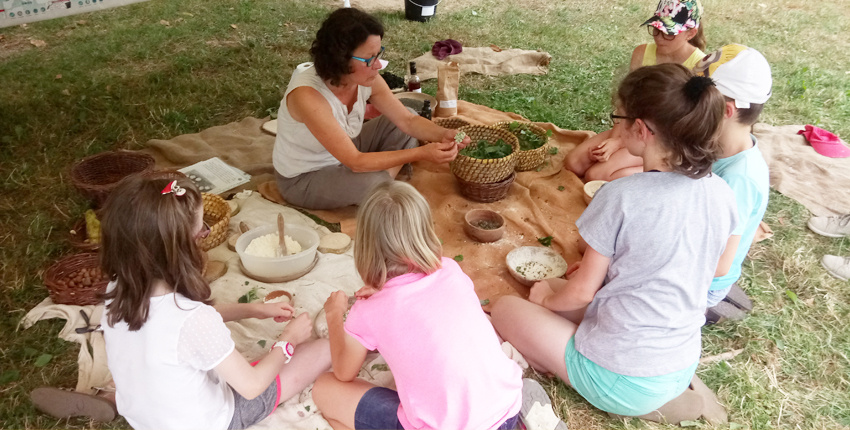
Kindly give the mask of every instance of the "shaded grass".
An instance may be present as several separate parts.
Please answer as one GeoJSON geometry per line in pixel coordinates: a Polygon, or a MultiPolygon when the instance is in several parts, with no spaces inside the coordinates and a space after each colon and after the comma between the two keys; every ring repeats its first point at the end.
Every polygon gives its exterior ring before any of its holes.
{"type": "MultiPolygon", "coordinates": [[[[244,0],[214,2],[157,0],[132,6],[1,30],[6,37],[0,44],[0,149],[0,307],[0,372],[19,370],[21,379],[0,385],[0,428],[88,427],[92,424],[80,419],[56,421],[33,410],[27,393],[39,385],[75,386],[77,346],[57,339],[62,321],[44,321],[25,331],[16,331],[19,319],[47,295],[40,278],[46,265],[70,251],[65,234],[87,207],[68,182],[67,169],[75,159],[108,149],[138,149],[150,138],[168,138],[251,116],[261,117],[276,108],[294,66],[309,59],[308,46],[331,2],[244,0]],[[47,367],[35,368],[33,351],[55,355],[47,367]],[[29,38],[45,40],[49,46],[39,50],[28,43],[29,38]]],[[[850,241],[816,237],[804,227],[809,215],[802,206],[774,192],[765,219],[777,236],[752,248],[741,283],[757,304],[750,318],[704,329],[704,356],[744,347],[744,353],[733,360],[700,367],[698,373],[728,407],[731,421],[752,428],[850,426],[850,363],[849,294],[847,284],[828,277],[818,263],[824,253],[847,255],[850,241]]],[[[649,40],[636,26],[648,16],[652,6],[638,1],[591,2],[483,1],[457,7],[424,24],[405,21],[401,12],[379,12],[388,30],[384,41],[391,72],[403,76],[406,61],[428,50],[435,39],[454,38],[466,45],[546,50],[554,57],[546,76],[463,77],[459,98],[568,128],[600,131],[609,128],[610,96],[634,46],[649,40]]],[[[707,34],[711,49],[732,41],[759,48],[773,65],[774,91],[761,120],[773,124],[813,123],[847,136],[850,132],[848,9],[825,4],[788,0],[753,2],[705,1],[707,34]]],[[[664,426],[633,420],[619,422],[596,410],[560,382],[543,380],[559,413],[575,428],[652,428],[664,426]]],[[[126,428],[124,420],[94,427],[126,428]]],[[[427,81],[423,90],[435,94],[435,81],[427,81]]]]}

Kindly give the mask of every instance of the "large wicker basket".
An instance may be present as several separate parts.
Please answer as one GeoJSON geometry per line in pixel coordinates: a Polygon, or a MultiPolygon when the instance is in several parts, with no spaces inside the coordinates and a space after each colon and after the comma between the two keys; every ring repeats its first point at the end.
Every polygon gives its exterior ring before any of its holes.
{"type": "Polygon", "coordinates": [[[87,198],[91,200],[98,206],[102,204],[121,179],[132,174],[146,172],[152,169],[155,163],[154,159],[149,155],[136,152],[121,150],[96,154],[82,159],[72,165],[70,173],[70,179],[75,188],[87,198]]]}
{"type": "Polygon", "coordinates": [[[460,154],[451,163],[451,171],[459,178],[467,182],[478,183],[492,183],[499,182],[507,178],[514,171],[516,159],[515,155],[518,150],[518,140],[513,134],[506,130],[489,126],[477,125],[472,125],[459,128],[470,137],[472,145],[481,140],[486,140],[494,144],[500,138],[513,147],[513,153],[505,157],[497,159],[476,159],[460,154]]]}
{"type": "Polygon", "coordinates": [[[206,193],[202,193],[204,215],[204,219],[210,228],[210,232],[208,236],[200,241],[200,246],[206,252],[224,242],[227,238],[231,210],[226,201],[217,195],[206,193]]]}
{"type": "Polygon", "coordinates": [[[437,118],[432,121],[437,125],[449,129],[458,129],[462,127],[470,125],[470,123],[465,120],[458,118],[452,117],[450,118],[437,118]]]}
{"type": "MultiPolygon", "coordinates": [[[[523,129],[528,130],[544,139],[544,144],[537,148],[525,151],[521,150],[516,154],[517,161],[515,169],[518,171],[524,171],[533,170],[545,162],[548,151],[548,137],[546,132],[543,128],[531,123],[516,121],[519,125],[517,131],[523,129]]],[[[510,126],[515,121],[503,121],[493,124],[494,127],[510,131],[510,126]]]]}
{"type": "Polygon", "coordinates": [[[166,170],[150,170],[142,174],[146,179],[167,179],[176,180],[181,179],[189,177],[183,173],[176,170],[164,169],[166,170]]]}
{"type": "Polygon", "coordinates": [[[71,284],[72,276],[82,269],[94,269],[100,273],[98,253],[82,253],[60,259],[46,270],[44,274],[44,283],[48,290],[51,299],[55,304],[76,305],[81,306],[92,305],[100,303],[99,295],[105,292],[109,280],[101,275],[89,280],[91,285],[83,285],[71,284]]]}
{"type": "Polygon", "coordinates": [[[513,172],[504,180],[494,183],[482,184],[465,181],[458,177],[458,184],[461,194],[468,199],[473,201],[485,203],[495,202],[504,198],[507,194],[510,187],[514,181],[516,176],[516,172],[513,172]]]}

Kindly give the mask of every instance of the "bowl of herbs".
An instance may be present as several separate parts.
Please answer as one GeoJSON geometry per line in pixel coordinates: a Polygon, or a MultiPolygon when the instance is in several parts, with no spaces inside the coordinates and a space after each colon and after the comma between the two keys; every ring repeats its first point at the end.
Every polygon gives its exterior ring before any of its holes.
{"type": "Polygon", "coordinates": [[[515,154],[518,150],[519,146],[517,138],[507,130],[499,129],[494,127],[478,125],[460,127],[459,131],[464,133],[470,138],[471,142],[468,146],[460,150],[456,159],[451,162],[451,169],[454,175],[466,182],[484,184],[500,182],[511,176],[515,166],[515,154]]]}
{"type": "Polygon", "coordinates": [[[492,126],[508,131],[518,138],[519,151],[516,155],[516,171],[524,171],[536,169],[545,162],[548,151],[548,141],[552,134],[552,130],[546,130],[534,124],[528,122],[512,121],[501,121],[492,126]]]}

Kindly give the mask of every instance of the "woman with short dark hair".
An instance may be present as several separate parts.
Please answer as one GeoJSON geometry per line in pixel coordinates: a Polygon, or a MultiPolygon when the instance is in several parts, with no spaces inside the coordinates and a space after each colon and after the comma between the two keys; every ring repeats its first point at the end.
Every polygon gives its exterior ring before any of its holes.
{"type": "Polygon", "coordinates": [[[321,26],[311,47],[314,63],[302,63],[294,71],[281,103],[278,115],[278,128],[273,157],[278,187],[286,202],[311,209],[330,209],[359,203],[370,189],[380,183],[393,180],[405,164],[423,160],[439,163],[451,162],[468,140],[455,144],[456,131],[443,128],[407,109],[393,95],[378,71],[383,67],[381,58],[385,49],[382,45],[383,26],[376,18],[355,8],[342,8],[331,13],[321,26]],[[366,101],[374,105],[383,115],[364,124],[366,101]],[[418,141],[434,143],[419,146],[418,141]]]}

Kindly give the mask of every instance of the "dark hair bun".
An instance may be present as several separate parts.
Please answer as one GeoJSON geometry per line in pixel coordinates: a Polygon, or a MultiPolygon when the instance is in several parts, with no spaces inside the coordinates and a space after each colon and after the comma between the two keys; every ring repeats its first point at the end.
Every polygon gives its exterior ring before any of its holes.
{"type": "Polygon", "coordinates": [[[684,90],[687,99],[694,103],[698,102],[707,88],[715,85],[714,81],[710,77],[700,76],[693,76],[685,83],[684,90]]]}

